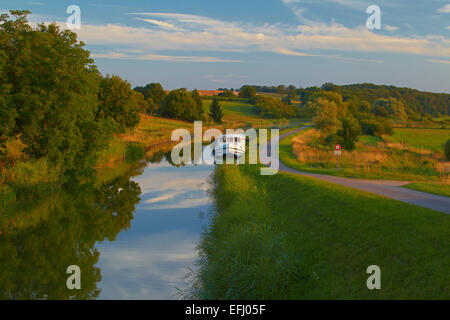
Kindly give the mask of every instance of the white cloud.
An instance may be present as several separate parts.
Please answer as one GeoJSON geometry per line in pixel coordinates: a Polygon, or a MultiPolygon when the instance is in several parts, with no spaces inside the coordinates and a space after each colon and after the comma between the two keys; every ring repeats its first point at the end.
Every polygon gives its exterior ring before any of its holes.
{"type": "Polygon", "coordinates": [[[299,3],[302,1],[300,0],[282,0],[283,4],[287,5],[295,3],[299,3]]]}
{"type": "Polygon", "coordinates": [[[293,50],[282,48],[274,48],[273,52],[278,53],[283,55],[300,56],[318,56],[316,55],[310,54],[302,52],[298,52],[293,50]]]}
{"type": "Polygon", "coordinates": [[[107,53],[96,53],[92,54],[92,58],[115,59],[133,60],[152,61],[158,61],[181,62],[187,62],[216,63],[240,63],[244,61],[239,60],[225,59],[221,59],[216,57],[200,56],[176,56],[162,55],[149,53],[145,54],[135,55],[118,52],[109,52],[107,53]]]}
{"type": "Polygon", "coordinates": [[[341,56],[342,55],[328,55],[330,56],[325,56],[325,58],[330,59],[338,60],[342,62],[350,63],[355,64],[376,63],[378,63],[379,64],[384,62],[383,60],[375,59],[358,58],[341,56]]]}
{"type": "Polygon", "coordinates": [[[161,27],[168,29],[180,31],[182,31],[182,29],[180,29],[173,25],[169,23],[166,23],[166,22],[153,19],[149,19],[135,18],[138,20],[150,23],[155,25],[161,27]]]}
{"type": "MultiPolygon", "coordinates": [[[[337,50],[341,61],[348,62],[353,58],[342,59],[342,52],[351,52],[351,57],[358,53],[398,53],[423,55],[435,57],[450,57],[450,40],[443,36],[395,36],[371,32],[363,25],[352,29],[334,22],[329,24],[307,21],[300,25],[274,24],[265,23],[257,25],[239,21],[223,21],[204,16],[176,13],[132,13],[136,19],[152,25],[139,27],[134,27],[115,24],[99,25],[83,24],[82,29],[77,31],[81,40],[90,45],[103,45],[108,47],[119,47],[123,49],[106,49],[102,52],[98,50],[93,54],[95,58],[126,59],[180,62],[210,62],[235,63],[243,61],[236,59],[219,58],[212,55],[190,55],[162,54],[163,51],[219,52],[234,52],[238,53],[253,52],[270,52],[278,54],[302,57],[315,56],[336,58],[337,50]],[[319,55],[316,50],[321,50],[319,55]]],[[[396,31],[396,27],[386,25],[385,30],[396,31]]]]}
{"type": "Polygon", "coordinates": [[[450,60],[446,60],[432,59],[427,59],[427,61],[435,63],[446,64],[450,64],[450,60]]]}
{"type": "Polygon", "coordinates": [[[386,25],[384,25],[383,28],[384,30],[391,31],[396,31],[400,28],[394,26],[386,25]]]}
{"type": "Polygon", "coordinates": [[[441,8],[440,8],[436,11],[439,13],[450,13],[450,4],[447,4],[441,8]]]}
{"type": "MultiPolygon", "coordinates": [[[[378,34],[369,31],[363,26],[351,29],[336,23],[329,24],[315,23],[292,26],[276,24],[266,24],[257,26],[244,23],[219,21],[209,18],[180,14],[154,14],[163,17],[170,19],[164,22],[184,31],[172,30],[163,27],[151,29],[147,28],[138,28],[111,24],[105,25],[83,25],[82,29],[78,31],[80,38],[88,44],[102,45],[118,45],[136,49],[152,51],[147,55],[138,57],[143,60],[188,61],[209,62],[238,62],[234,60],[223,60],[210,57],[175,57],[155,54],[154,52],[165,50],[216,51],[230,51],[239,52],[262,51],[292,55],[296,52],[303,52],[296,55],[316,55],[305,51],[321,49],[326,50],[337,50],[359,52],[388,52],[420,54],[435,56],[450,56],[450,40],[442,36],[408,37],[397,37],[378,34]],[[185,26],[186,21],[194,22],[190,26],[185,26]]],[[[121,59],[125,56],[116,56],[121,59]]]]}

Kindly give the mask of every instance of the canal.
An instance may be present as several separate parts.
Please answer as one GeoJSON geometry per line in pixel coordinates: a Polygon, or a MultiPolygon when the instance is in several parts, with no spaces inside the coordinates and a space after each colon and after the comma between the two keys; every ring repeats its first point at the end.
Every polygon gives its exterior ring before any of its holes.
{"type": "Polygon", "coordinates": [[[162,155],[155,161],[143,161],[110,170],[102,179],[73,186],[68,190],[54,192],[24,204],[12,214],[0,219],[0,299],[180,299],[180,294],[190,285],[187,276],[194,266],[197,256],[196,247],[200,241],[202,232],[207,226],[212,206],[208,193],[209,179],[215,166],[201,165],[174,166],[162,155]],[[66,283],[68,276],[67,267],[71,265],[78,265],[81,271],[81,290],[68,290],[66,283]]]}

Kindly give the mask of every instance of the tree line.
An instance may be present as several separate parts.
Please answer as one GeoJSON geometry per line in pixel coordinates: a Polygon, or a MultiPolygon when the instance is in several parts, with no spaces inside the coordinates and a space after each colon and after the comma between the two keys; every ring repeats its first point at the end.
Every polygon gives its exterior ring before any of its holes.
{"type": "Polygon", "coordinates": [[[345,85],[340,86],[332,83],[326,83],[319,87],[315,86],[306,88],[297,88],[293,85],[285,86],[286,85],[270,86],[246,85],[240,88],[248,91],[250,87],[257,93],[277,93],[286,96],[291,99],[297,98],[304,105],[322,91],[336,92],[342,95],[344,101],[353,100],[365,101],[372,106],[378,100],[383,99],[390,100],[394,99],[404,106],[408,119],[415,120],[420,120],[424,118],[437,117],[450,114],[450,94],[425,92],[409,88],[401,88],[393,86],[377,85],[368,83],[345,85]]]}
{"type": "MultiPolygon", "coordinates": [[[[114,133],[120,133],[139,124],[139,112],[143,112],[145,107],[143,95],[132,90],[130,83],[117,76],[102,76],[90,56],[90,52],[84,49],[84,44],[77,39],[77,35],[69,30],[62,30],[55,24],[31,26],[26,18],[30,11],[10,11],[10,14],[1,14],[0,19],[0,152],[4,155],[15,155],[17,161],[21,158],[36,159],[46,158],[50,163],[65,173],[75,170],[82,170],[92,166],[96,153],[107,146],[114,133]]],[[[14,156],[8,158],[14,160],[14,156]]]]}
{"type": "Polygon", "coordinates": [[[27,20],[30,11],[13,11],[0,15],[0,160],[12,166],[18,161],[24,160],[43,159],[52,167],[57,169],[61,175],[76,177],[92,170],[99,152],[108,147],[114,133],[123,133],[136,127],[140,120],[140,113],[157,114],[164,117],[190,121],[212,118],[216,122],[221,122],[223,115],[222,109],[218,101],[213,102],[209,115],[204,112],[203,102],[197,90],[190,92],[185,89],[174,90],[167,94],[160,83],[152,83],[144,87],[137,87],[133,90],[129,82],[115,75],[102,76],[91,58],[90,53],[78,39],[76,33],[61,29],[55,24],[40,24],[33,28],[27,20]]]}

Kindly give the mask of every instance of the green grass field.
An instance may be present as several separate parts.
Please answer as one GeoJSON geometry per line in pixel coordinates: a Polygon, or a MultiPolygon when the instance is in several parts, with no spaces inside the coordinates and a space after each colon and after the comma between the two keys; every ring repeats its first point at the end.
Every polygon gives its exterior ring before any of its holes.
{"type": "Polygon", "coordinates": [[[406,188],[419,191],[450,197],[450,184],[446,183],[421,182],[416,182],[418,183],[413,183],[405,186],[406,188]]]}
{"type": "MultiPolygon", "coordinates": [[[[245,121],[251,119],[255,119],[259,117],[253,112],[253,105],[241,102],[229,101],[219,101],[220,104],[224,113],[224,121],[228,122],[239,121],[245,121]]],[[[209,112],[210,104],[211,106],[212,100],[210,99],[204,99],[203,102],[205,112],[209,112]]]]}
{"type": "MultiPolygon", "coordinates": [[[[315,159],[327,155],[326,159],[320,162],[314,162],[315,160],[299,161],[296,157],[292,143],[293,139],[297,136],[306,134],[307,130],[305,130],[284,139],[280,142],[280,160],[288,166],[297,170],[315,173],[356,178],[412,181],[429,182],[444,182],[445,178],[445,173],[439,171],[442,163],[442,154],[433,153],[433,150],[418,150],[414,147],[380,144],[377,143],[383,142],[379,137],[361,136],[356,150],[352,152],[344,152],[340,159],[340,169],[336,171],[336,162],[333,156],[329,157],[333,153],[332,149],[323,151],[312,146],[306,152],[312,153],[317,152],[319,156],[307,154],[310,159],[315,159]]],[[[429,139],[418,137],[418,140],[430,141],[429,139]]],[[[446,195],[445,190],[439,194],[446,195]]],[[[297,150],[301,154],[306,154],[297,150]]]]}
{"type": "Polygon", "coordinates": [[[221,166],[216,169],[214,180],[215,188],[213,192],[219,212],[213,215],[210,230],[204,234],[200,247],[201,260],[195,284],[189,293],[194,297],[208,299],[440,299],[450,299],[450,216],[422,208],[329,183],[290,174],[280,174],[273,176],[261,176],[258,166],[243,165],[239,166],[221,166]],[[378,265],[381,269],[381,290],[369,291],[366,286],[367,268],[372,265],[378,265]]]}
{"type": "MultiPolygon", "coordinates": [[[[268,119],[262,118],[254,112],[254,106],[250,104],[239,101],[219,101],[220,104],[224,113],[223,122],[227,125],[231,123],[237,124],[238,123],[243,124],[250,125],[254,127],[268,127],[276,125],[282,127],[287,125],[291,122],[298,122],[298,119],[292,119],[289,121],[280,121],[276,119],[268,119]]],[[[213,99],[203,99],[203,104],[205,112],[209,114],[209,109],[213,99]]]]}
{"type": "Polygon", "coordinates": [[[390,139],[391,141],[396,142],[404,142],[411,146],[419,148],[423,148],[435,151],[442,151],[444,145],[449,138],[450,140],[450,129],[439,129],[399,128],[395,128],[394,135],[390,139]]]}

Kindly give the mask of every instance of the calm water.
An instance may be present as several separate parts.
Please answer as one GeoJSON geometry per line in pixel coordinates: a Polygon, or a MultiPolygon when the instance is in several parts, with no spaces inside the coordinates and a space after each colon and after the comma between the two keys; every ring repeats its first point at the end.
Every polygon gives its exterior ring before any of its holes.
{"type": "Polygon", "coordinates": [[[67,299],[73,296],[79,299],[176,299],[178,291],[186,288],[186,274],[193,265],[197,257],[195,248],[208,221],[207,216],[211,206],[207,191],[209,187],[208,180],[215,166],[196,166],[174,167],[168,161],[159,159],[159,163],[137,164],[124,175],[102,184],[86,184],[68,192],[49,196],[29,204],[27,208],[17,212],[8,220],[2,219],[0,231],[0,299],[67,299]],[[81,291],[69,291],[66,286],[67,275],[66,270],[69,265],[78,265],[81,269],[82,287],[81,291]]]}
{"type": "Polygon", "coordinates": [[[210,209],[210,201],[207,194],[208,184],[207,180],[213,169],[213,166],[189,166],[177,168],[170,165],[166,160],[159,164],[149,165],[141,176],[134,179],[142,188],[141,200],[136,207],[130,230],[120,233],[116,241],[100,243],[95,246],[100,253],[98,266],[102,272],[102,280],[99,284],[101,291],[100,298],[109,299],[174,299],[178,289],[184,289],[186,269],[192,266],[197,257],[195,247],[199,242],[201,233],[207,222],[206,214],[210,209]]]}

